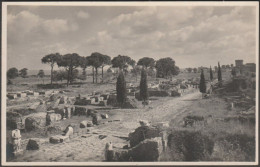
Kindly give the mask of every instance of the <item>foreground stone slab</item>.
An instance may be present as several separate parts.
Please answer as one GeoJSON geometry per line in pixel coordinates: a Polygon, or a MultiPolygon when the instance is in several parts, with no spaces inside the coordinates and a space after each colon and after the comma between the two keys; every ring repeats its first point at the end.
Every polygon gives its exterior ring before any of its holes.
{"type": "Polygon", "coordinates": [[[107,143],[105,149],[105,160],[108,161],[119,161],[123,162],[136,161],[142,162],[153,161],[160,161],[160,155],[161,155],[163,151],[163,147],[160,136],[155,138],[150,139],[146,139],[134,147],[129,149],[115,149],[114,151],[113,147],[111,147],[112,144],[111,143],[107,143]]]}

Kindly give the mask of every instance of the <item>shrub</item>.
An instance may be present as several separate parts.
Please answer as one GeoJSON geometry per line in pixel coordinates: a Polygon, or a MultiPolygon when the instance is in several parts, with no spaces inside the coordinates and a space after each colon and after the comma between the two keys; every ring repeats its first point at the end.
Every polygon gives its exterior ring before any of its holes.
{"type": "Polygon", "coordinates": [[[245,134],[228,134],[218,139],[218,142],[229,152],[235,152],[239,150],[240,153],[240,159],[238,159],[232,155],[230,154],[226,155],[229,156],[224,158],[230,160],[250,161],[254,161],[255,159],[255,137],[252,136],[252,137],[245,134]],[[242,160],[241,158],[242,156],[243,158],[242,160]]]}
{"type": "Polygon", "coordinates": [[[212,154],[213,150],[214,144],[213,140],[209,138],[210,137],[204,135],[200,132],[194,131],[181,130],[179,131],[173,131],[168,137],[168,145],[170,149],[168,153],[169,153],[168,157],[169,155],[170,160],[187,161],[196,161],[205,160],[208,156],[212,154]]]}
{"type": "Polygon", "coordinates": [[[122,71],[119,74],[119,75],[117,79],[116,87],[117,95],[117,102],[121,105],[123,105],[125,103],[127,95],[126,94],[126,84],[124,75],[122,71]]]}

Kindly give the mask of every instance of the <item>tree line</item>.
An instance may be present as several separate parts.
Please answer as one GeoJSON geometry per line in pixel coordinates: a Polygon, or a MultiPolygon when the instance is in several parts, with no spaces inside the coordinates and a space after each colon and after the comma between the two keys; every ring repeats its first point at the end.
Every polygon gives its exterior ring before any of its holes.
{"type": "Polygon", "coordinates": [[[60,67],[64,67],[67,73],[67,86],[73,82],[74,77],[73,73],[75,72],[78,67],[82,68],[82,75],[86,77],[86,71],[87,67],[92,67],[93,83],[98,83],[98,69],[101,68],[102,70],[102,81],[103,83],[104,71],[104,66],[108,65],[112,65],[113,68],[117,68],[126,74],[129,66],[133,67],[132,68],[132,72],[137,75],[138,70],[136,65],[143,66],[143,68],[148,69],[157,69],[157,77],[161,77],[166,78],[173,75],[178,75],[179,71],[179,67],[175,66],[175,61],[171,58],[163,58],[156,61],[152,58],[146,57],[142,58],[136,63],[136,61],[132,59],[128,56],[122,55],[115,56],[111,61],[111,57],[97,52],[93,52],[90,56],[84,57],[85,56],[80,56],[76,53],[62,55],[58,53],[52,54],[47,55],[42,58],[42,63],[51,65],[51,85],[53,81],[53,68],[56,63],[60,67]]]}
{"type": "MultiPolygon", "coordinates": [[[[96,52],[95,52],[88,56],[84,57],[76,53],[62,55],[59,53],[53,53],[43,56],[41,60],[42,63],[50,65],[51,69],[51,85],[54,80],[60,80],[67,79],[67,86],[75,80],[79,73],[78,68],[82,68],[82,74],[80,79],[86,79],[87,75],[86,69],[89,67],[92,68],[93,83],[98,83],[98,69],[102,68],[102,77],[101,82],[103,82],[104,72],[104,68],[107,64],[113,68],[117,68],[123,72],[126,75],[128,71],[128,67],[132,67],[131,71],[136,77],[141,71],[140,66],[146,69],[148,74],[152,75],[152,74],[156,68],[156,77],[161,78],[167,78],[176,75],[178,75],[180,71],[179,67],[175,65],[175,61],[169,57],[160,59],[156,61],[152,58],[148,57],[144,57],[138,60],[137,62],[128,56],[124,55],[119,55],[115,57],[111,60],[110,56],[96,52]],[[54,71],[54,66],[56,65],[60,68],[64,68],[64,71],[54,71]]],[[[18,76],[18,71],[15,67],[8,70],[7,75],[8,79],[12,79],[18,76]]],[[[29,70],[25,68],[20,71],[20,76],[24,77],[27,76],[27,70],[29,70]]],[[[40,70],[37,76],[43,79],[44,75],[44,71],[40,70]]]]}

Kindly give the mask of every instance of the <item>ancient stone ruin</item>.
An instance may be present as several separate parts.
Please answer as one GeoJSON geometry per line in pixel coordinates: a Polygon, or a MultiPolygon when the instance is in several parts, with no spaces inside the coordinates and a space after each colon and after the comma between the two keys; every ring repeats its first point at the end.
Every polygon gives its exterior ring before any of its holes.
{"type": "Polygon", "coordinates": [[[12,142],[13,152],[12,152],[14,156],[21,154],[23,151],[21,147],[21,137],[20,130],[18,129],[16,129],[12,131],[12,142]]]}
{"type": "Polygon", "coordinates": [[[106,144],[105,151],[105,157],[106,161],[142,161],[140,162],[149,161],[160,161],[160,155],[166,150],[167,144],[167,140],[165,128],[168,124],[166,123],[161,123],[155,126],[151,126],[148,122],[149,121],[141,120],[140,123],[141,126],[137,128],[134,132],[130,133],[129,136],[130,148],[126,147],[124,148],[126,149],[113,149],[112,144],[111,142],[106,144]]]}

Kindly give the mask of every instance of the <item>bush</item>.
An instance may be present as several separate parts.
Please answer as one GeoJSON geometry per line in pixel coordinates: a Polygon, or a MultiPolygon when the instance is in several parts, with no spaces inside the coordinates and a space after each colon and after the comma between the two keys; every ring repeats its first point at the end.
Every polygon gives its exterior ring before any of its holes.
{"type": "Polygon", "coordinates": [[[229,157],[222,157],[225,159],[231,160],[250,161],[254,161],[255,159],[255,137],[251,137],[246,135],[247,134],[228,134],[223,137],[219,138],[218,141],[228,152],[235,152],[239,151],[240,153],[239,159],[232,154],[228,154],[227,156],[229,157]],[[243,159],[240,158],[243,157],[243,159]]]}
{"type": "Polygon", "coordinates": [[[8,78],[7,85],[12,85],[13,84],[11,80],[9,79],[8,78]]]}
{"type": "Polygon", "coordinates": [[[7,123],[6,121],[7,125],[7,128],[13,130],[13,129],[17,129],[18,128],[19,130],[19,124],[22,123],[22,115],[16,112],[7,112],[6,118],[7,116],[7,123]]]}
{"type": "Polygon", "coordinates": [[[173,131],[168,137],[168,145],[170,149],[168,153],[169,159],[175,161],[199,161],[207,159],[208,156],[212,154],[213,150],[214,144],[213,140],[197,131],[188,131],[182,130],[180,131],[173,131]]]}

